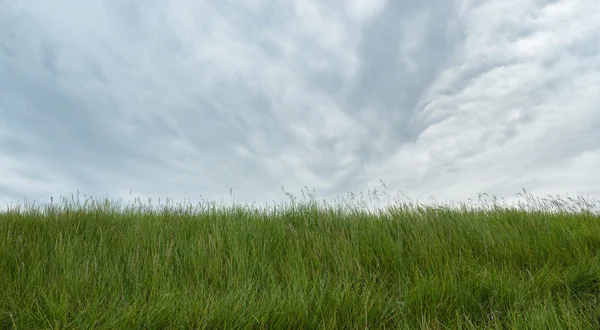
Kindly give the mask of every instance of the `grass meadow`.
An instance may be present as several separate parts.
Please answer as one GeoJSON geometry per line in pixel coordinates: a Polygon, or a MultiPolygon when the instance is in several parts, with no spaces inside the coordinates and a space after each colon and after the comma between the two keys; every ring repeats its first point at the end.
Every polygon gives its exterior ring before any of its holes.
{"type": "Polygon", "coordinates": [[[494,198],[477,207],[473,201],[456,206],[428,205],[406,201],[370,211],[364,198],[350,194],[350,199],[334,204],[316,201],[314,195],[299,201],[289,194],[289,204],[260,208],[241,204],[221,205],[214,203],[152,205],[152,200],[123,204],[118,201],[68,198],[41,205],[14,205],[0,212],[0,329],[600,329],[600,218],[598,205],[583,199],[541,199],[525,194],[525,202],[509,208],[494,198]]]}

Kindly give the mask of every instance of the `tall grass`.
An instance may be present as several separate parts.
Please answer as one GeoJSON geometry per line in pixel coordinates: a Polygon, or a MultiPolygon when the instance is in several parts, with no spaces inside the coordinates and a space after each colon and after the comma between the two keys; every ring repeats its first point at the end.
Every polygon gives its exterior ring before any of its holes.
{"type": "Polygon", "coordinates": [[[0,214],[0,329],[119,329],[334,329],[397,329],[598,329],[600,325],[600,218],[596,204],[582,199],[540,199],[524,194],[525,203],[511,208],[492,197],[477,205],[464,204],[457,206],[427,205],[405,200],[376,210],[354,195],[336,204],[319,203],[309,193],[310,200],[299,202],[290,194],[291,204],[264,208],[238,205],[224,206],[212,202],[153,206],[151,201],[122,205],[119,201],[65,198],[59,203],[11,207],[0,214]]]}

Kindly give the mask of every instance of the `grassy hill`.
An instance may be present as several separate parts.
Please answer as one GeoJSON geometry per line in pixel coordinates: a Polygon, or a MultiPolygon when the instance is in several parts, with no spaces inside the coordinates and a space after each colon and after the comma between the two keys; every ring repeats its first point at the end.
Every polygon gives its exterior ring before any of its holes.
{"type": "Polygon", "coordinates": [[[556,202],[530,210],[495,206],[485,210],[472,207],[393,205],[377,212],[318,204],[314,200],[266,210],[244,206],[220,206],[214,203],[154,207],[140,202],[124,207],[109,201],[70,202],[65,199],[62,204],[47,204],[37,207],[17,207],[0,212],[0,329],[197,329],[366,329],[598,329],[600,325],[600,215],[589,210],[569,211],[556,202]]]}

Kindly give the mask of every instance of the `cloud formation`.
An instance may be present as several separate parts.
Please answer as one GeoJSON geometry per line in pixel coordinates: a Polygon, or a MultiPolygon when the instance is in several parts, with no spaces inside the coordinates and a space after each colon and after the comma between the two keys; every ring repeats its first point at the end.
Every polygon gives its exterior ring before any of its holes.
{"type": "Polygon", "coordinates": [[[509,198],[523,189],[538,195],[559,194],[600,196],[600,2],[591,0],[455,1],[392,1],[376,0],[330,1],[304,0],[289,1],[231,0],[219,2],[138,0],[112,0],[89,2],[70,0],[38,1],[5,1],[0,7],[0,202],[28,199],[48,200],[50,196],[67,195],[78,190],[90,196],[129,196],[152,197],[228,199],[230,187],[237,200],[261,203],[285,199],[280,187],[296,194],[305,186],[322,198],[373,189],[382,179],[391,191],[403,190],[410,197],[463,200],[483,192],[509,198]]]}

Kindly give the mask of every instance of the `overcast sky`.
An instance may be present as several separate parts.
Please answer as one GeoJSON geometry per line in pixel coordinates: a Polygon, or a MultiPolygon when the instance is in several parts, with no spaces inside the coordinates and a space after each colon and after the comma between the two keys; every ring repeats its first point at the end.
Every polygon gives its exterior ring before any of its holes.
{"type": "Polygon", "coordinates": [[[524,190],[539,195],[600,196],[600,1],[594,0],[455,0],[229,0],[209,1],[187,0],[0,0],[0,202],[47,199],[76,192],[93,196],[157,198],[229,200],[231,188],[236,201],[261,203],[287,199],[280,188],[298,196],[305,185],[320,198],[368,191],[384,182],[390,192],[402,191],[411,198],[465,200],[482,192],[508,198],[524,190]]]}

